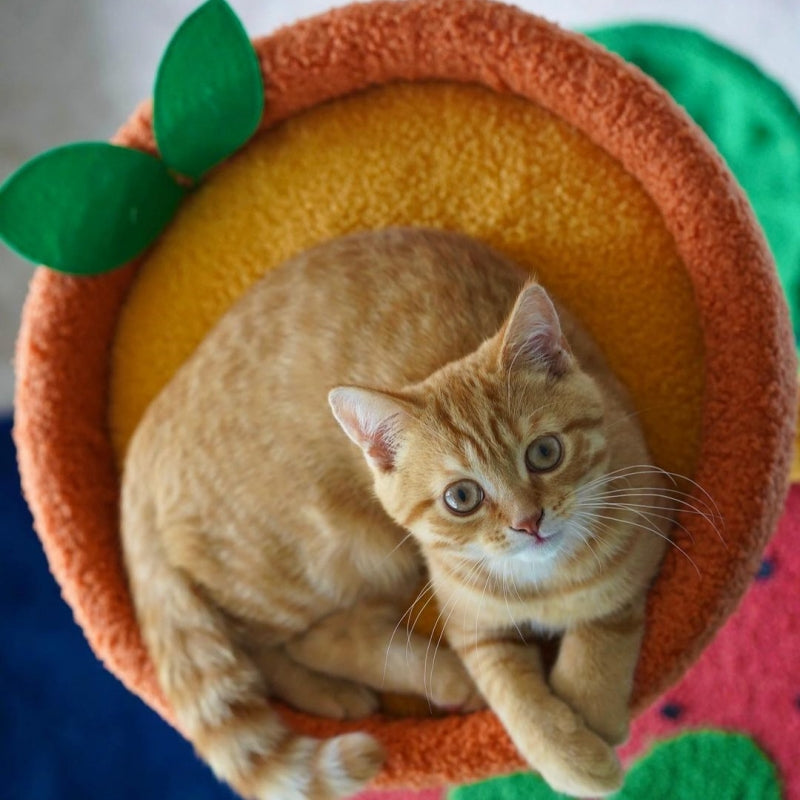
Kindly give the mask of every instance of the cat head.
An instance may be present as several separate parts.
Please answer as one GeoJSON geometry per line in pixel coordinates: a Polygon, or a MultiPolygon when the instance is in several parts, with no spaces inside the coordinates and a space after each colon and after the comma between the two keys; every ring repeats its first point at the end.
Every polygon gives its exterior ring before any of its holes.
{"type": "Polygon", "coordinates": [[[589,532],[585,516],[576,508],[580,489],[607,470],[609,456],[604,423],[604,402],[598,385],[580,367],[564,339],[555,307],[541,286],[531,283],[523,288],[510,315],[498,333],[465,358],[446,365],[421,383],[394,393],[355,387],[338,387],[328,395],[334,415],[348,436],[361,448],[374,475],[376,494],[391,517],[414,534],[424,550],[438,558],[480,562],[501,575],[511,563],[536,580],[586,544],[589,532]]]}

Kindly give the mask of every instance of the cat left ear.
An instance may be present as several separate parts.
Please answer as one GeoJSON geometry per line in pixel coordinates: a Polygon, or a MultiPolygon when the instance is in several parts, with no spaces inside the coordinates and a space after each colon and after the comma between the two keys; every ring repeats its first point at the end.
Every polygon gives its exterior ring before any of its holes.
{"type": "Polygon", "coordinates": [[[356,387],[337,387],[328,394],[329,403],[336,419],[350,439],[361,447],[368,461],[382,472],[391,472],[394,467],[401,434],[408,419],[408,414],[401,402],[382,392],[356,387]]]}
{"type": "Polygon", "coordinates": [[[557,312],[551,300],[543,288],[535,283],[529,283],[522,290],[506,324],[501,345],[501,364],[506,369],[525,367],[545,370],[556,377],[564,374],[570,366],[571,356],[562,332],[557,312]]]}

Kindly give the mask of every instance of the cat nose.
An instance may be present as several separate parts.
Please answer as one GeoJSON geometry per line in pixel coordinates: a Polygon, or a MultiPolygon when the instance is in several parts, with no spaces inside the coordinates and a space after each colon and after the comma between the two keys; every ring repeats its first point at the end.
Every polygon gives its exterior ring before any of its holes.
{"type": "Polygon", "coordinates": [[[520,533],[524,533],[533,536],[537,538],[541,538],[539,531],[544,515],[544,509],[543,509],[513,524],[512,529],[520,533]]]}

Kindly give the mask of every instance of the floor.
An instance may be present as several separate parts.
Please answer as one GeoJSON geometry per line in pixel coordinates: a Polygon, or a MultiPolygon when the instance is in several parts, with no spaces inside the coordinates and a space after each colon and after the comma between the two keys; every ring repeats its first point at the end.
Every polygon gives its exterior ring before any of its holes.
{"type": "MultiPolygon", "coordinates": [[[[0,180],[40,151],[74,140],[108,138],[141,98],[148,95],[159,58],[176,25],[200,2],[196,0],[139,0],[136,4],[113,0],[1,0],[0,13],[0,180]]],[[[800,101],[800,0],[712,0],[702,3],[691,0],[522,0],[517,4],[568,27],[581,28],[615,21],[645,19],[683,24],[698,28],[749,56],[778,80],[800,101]]],[[[0,245],[0,411],[11,408],[13,393],[13,348],[22,304],[32,268],[0,245]]],[[[251,34],[259,34],[338,4],[326,0],[230,0],[251,34]]]]}

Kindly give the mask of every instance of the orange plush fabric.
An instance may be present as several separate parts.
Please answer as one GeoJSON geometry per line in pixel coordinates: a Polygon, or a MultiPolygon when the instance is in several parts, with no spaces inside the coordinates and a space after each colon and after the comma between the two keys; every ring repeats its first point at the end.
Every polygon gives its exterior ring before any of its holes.
{"type": "MultiPolygon", "coordinates": [[[[431,79],[478,83],[494,90],[526,97],[574,126],[621,163],[657,204],[692,283],[705,352],[702,436],[695,478],[715,499],[725,520],[726,548],[699,519],[681,520],[696,535],[691,556],[703,567],[699,580],[688,563],[671,552],[652,594],[648,632],[635,685],[638,707],[668,686],[692,662],[740,598],[782,508],[793,438],[796,363],[787,311],[767,248],[743,195],[703,135],[654,83],[589,42],[512,8],[474,0],[417,0],[351,6],[282,30],[256,43],[264,74],[267,99],[265,128],[316,104],[388,81],[431,79]]],[[[100,278],[76,279],[40,270],[34,279],[24,313],[17,355],[18,380],[15,431],[24,488],[53,571],[96,653],[126,684],[169,719],[170,714],[158,690],[131,611],[117,545],[117,478],[107,423],[110,349],[118,314],[137,269],[136,265],[100,278]]],[[[420,785],[468,780],[508,771],[522,764],[493,714],[485,713],[434,720],[369,720],[365,725],[386,744],[389,757],[379,785],[420,785]]],[[[153,151],[149,110],[144,106],[118,135],[119,142],[153,151]]],[[[287,718],[300,729],[326,735],[349,726],[287,712],[287,718]]]]}
{"type": "MultiPolygon", "coordinates": [[[[113,346],[109,412],[110,433],[119,462],[144,410],[228,307],[267,270],[318,242],[356,230],[406,225],[456,229],[487,242],[536,274],[541,282],[583,320],[602,347],[612,369],[625,381],[638,411],[655,464],[682,475],[693,475],[699,446],[704,374],[703,344],[691,283],[658,209],[636,180],[614,159],[565,122],[527,100],[472,85],[440,82],[395,82],[319,105],[257,136],[221,169],[215,170],[187,200],[169,228],[143,260],[120,316],[113,346]]],[[[410,698],[391,704],[394,714],[409,715],[410,698]]],[[[429,715],[427,703],[420,699],[417,707],[429,715]]]]}

